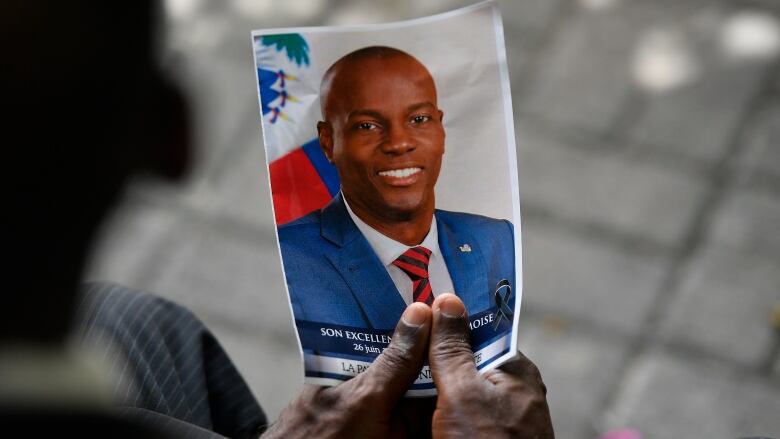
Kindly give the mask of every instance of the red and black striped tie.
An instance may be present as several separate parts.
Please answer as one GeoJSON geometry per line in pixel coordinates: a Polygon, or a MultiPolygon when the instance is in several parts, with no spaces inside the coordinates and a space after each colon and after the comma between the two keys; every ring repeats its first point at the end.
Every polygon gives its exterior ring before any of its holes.
{"type": "Polygon", "coordinates": [[[433,296],[429,280],[428,266],[431,253],[429,249],[421,246],[417,246],[409,249],[391,263],[406,273],[412,281],[413,285],[413,295],[412,297],[414,302],[423,302],[431,306],[433,300],[433,296]]]}

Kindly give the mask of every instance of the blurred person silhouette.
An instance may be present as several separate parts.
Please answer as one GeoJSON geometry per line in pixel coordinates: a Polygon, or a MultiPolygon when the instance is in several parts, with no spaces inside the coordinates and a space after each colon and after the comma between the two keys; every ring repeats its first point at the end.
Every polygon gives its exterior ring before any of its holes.
{"type": "MultiPolygon", "coordinates": [[[[1,43],[6,60],[3,82],[6,157],[3,190],[3,221],[6,291],[0,311],[0,424],[4,432],[15,431],[28,438],[75,433],[79,437],[220,437],[211,430],[220,430],[226,422],[221,416],[217,390],[211,393],[214,411],[196,413],[195,422],[142,408],[155,396],[169,397],[188,388],[180,385],[154,395],[141,386],[132,393],[139,401],[136,414],[112,410],[115,389],[130,390],[137,380],[124,384],[112,381],[106,365],[143,360],[145,354],[132,353],[127,344],[141,342],[119,337],[138,322],[140,306],[163,303],[150,296],[135,294],[136,304],[121,303],[132,294],[126,291],[112,295],[96,292],[88,294],[83,306],[103,306],[85,315],[86,321],[74,326],[78,341],[94,338],[94,349],[112,349],[105,365],[89,355],[83,344],[71,342],[79,295],[79,278],[94,232],[131,173],[145,169],[173,178],[183,175],[189,161],[185,103],[179,91],[167,81],[155,64],[157,3],[150,1],[120,2],[11,2],[3,2],[1,18],[4,37],[1,43]]],[[[189,386],[213,386],[213,368],[223,362],[232,365],[205,328],[190,325],[201,341],[191,349],[207,351],[217,362],[200,366],[201,376],[189,386]]],[[[256,430],[265,423],[264,415],[235,369],[220,371],[219,380],[234,380],[244,393],[230,396],[244,406],[249,429],[256,430]]],[[[186,318],[190,314],[171,304],[167,316],[160,315],[163,324],[173,317],[186,318]]],[[[137,332],[151,338],[149,347],[165,342],[156,331],[137,332]]],[[[241,426],[230,422],[222,432],[239,437],[241,426]]],[[[132,377],[152,369],[139,367],[126,375],[132,377]]],[[[97,285],[89,290],[108,288],[97,285]]]]}
{"type": "Polygon", "coordinates": [[[1,45],[7,58],[4,74],[6,167],[3,178],[6,290],[0,310],[0,430],[21,432],[26,437],[76,434],[80,437],[255,437],[352,436],[356,437],[469,435],[553,437],[542,379],[534,365],[525,357],[482,375],[477,372],[468,341],[467,318],[463,303],[453,294],[440,294],[430,308],[420,303],[410,305],[400,319],[389,348],[362,375],[332,388],[307,386],[271,426],[247,385],[209,330],[190,311],[163,299],[114,284],[79,285],[81,271],[95,230],[132,173],[146,169],[176,179],[186,171],[189,155],[186,104],[180,92],[166,79],[155,62],[157,3],[149,0],[130,2],[3,2],[0,17],[4,35],[1,45]],[[426,400],[402,399],[427,357],[440,397],[426,400]],[[103,361],[91,362],[88,349],[99,350],[103,361]]]}

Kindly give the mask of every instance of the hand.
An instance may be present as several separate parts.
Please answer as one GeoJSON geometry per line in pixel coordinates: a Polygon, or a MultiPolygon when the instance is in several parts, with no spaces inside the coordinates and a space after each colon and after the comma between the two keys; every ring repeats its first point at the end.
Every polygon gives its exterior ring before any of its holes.
{"type": "Polygon", "coordinates": [[[433,316],[429,352],[429,363],[438,394],[438,399],[432,422],[433,437],[481,437],[500,438],[504,437],[521,438],[553,439],[554,435],[546,397],[546,388],[536,367],[531,361],[520,353],[520,358],[482,374],[477,371],[469,341],[468,325],[465,307],[458,297],[449,293],[437,296],[432,306],[433,316]]]}
{"type": "Polygon", "coordinates": [[[417,377],[423,365],[431,326],[431,310],[426,304],[414,303],[405,310],[396,328],[390,344],[366,371],[343,383],[333,387],[306,386],[296,399],[282,412],[279,419],[262,437],[306,438],[335,437],[383,438],[391,436],[403,436],[408,431],[418,430],[421,425],[430,429],[430,408],[427,416],[418,417],[412,421],[409,415],[411,406],[419,404],[412,400],[399,404],[404,394],[417,377]]]}

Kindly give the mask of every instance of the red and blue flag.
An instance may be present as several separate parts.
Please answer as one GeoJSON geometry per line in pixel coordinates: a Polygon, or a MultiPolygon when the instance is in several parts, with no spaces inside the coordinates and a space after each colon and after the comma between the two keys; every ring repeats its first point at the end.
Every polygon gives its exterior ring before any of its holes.
{"type": "Polygon", "coordinates": [[[319,92],[320,78],[317,70],[311,67],[310,47],[302,35],[294,34],[265,35],[256,37],[255,46],[260,103],[274,210],[277,226],[289,222],[325,206],[339,190],[340,185],[336,169],[327,159],[321,149],[317,138],[316,123],[320,118],[319,109],[319,92]]]}

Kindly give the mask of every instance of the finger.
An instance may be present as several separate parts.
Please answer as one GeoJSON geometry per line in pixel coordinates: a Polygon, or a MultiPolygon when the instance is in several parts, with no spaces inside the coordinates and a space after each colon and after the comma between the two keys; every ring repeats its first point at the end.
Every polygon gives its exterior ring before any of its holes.
{"type": "Polygon", "coordinates": [[[431,309],[423,303],[417,302],[407,307],[397,325],[390,344],[374,361],[367,371],[359,376],[361,384],[369,384],[368,389],[378,389],[383,395],[382,401],[387,401],[390,407],[401,398],[418,376],[424,361],[431,324],[431,309]]]}
{"type": "Polygon", "coordinates": [[[544,394],[546,394],[546,387],[542,379],[541,373],[536,365],[521,352],[518,351],[518,358],[506,363],[495,369],[493,374],[488,373],[486,376],[491,382],[498,383],[509,380],[520,380],[527,385],[538,389],[544,394]]]}
{"type": "Polygon", "coordinates": [[[455,383],[461,381],[466,377],[475,375],[477,371],[469,340],[467,313],[464,305],[460,299],[453,294],[446,293],[437,296],[432,305],[433,319],[430,339],[429,356],[429,362],[434,381],[439,392],[448,387],[450,383],[455,383]]]}
{"type": "Polygon", "coordinates": [[[525,356],[522,352],[518,351],[518,357],[515,359],[504,364],[499,367],[502,371],[526,380],[537,381],[541,381],[541,376],[537,367],[529,358],[525,356]]]}

